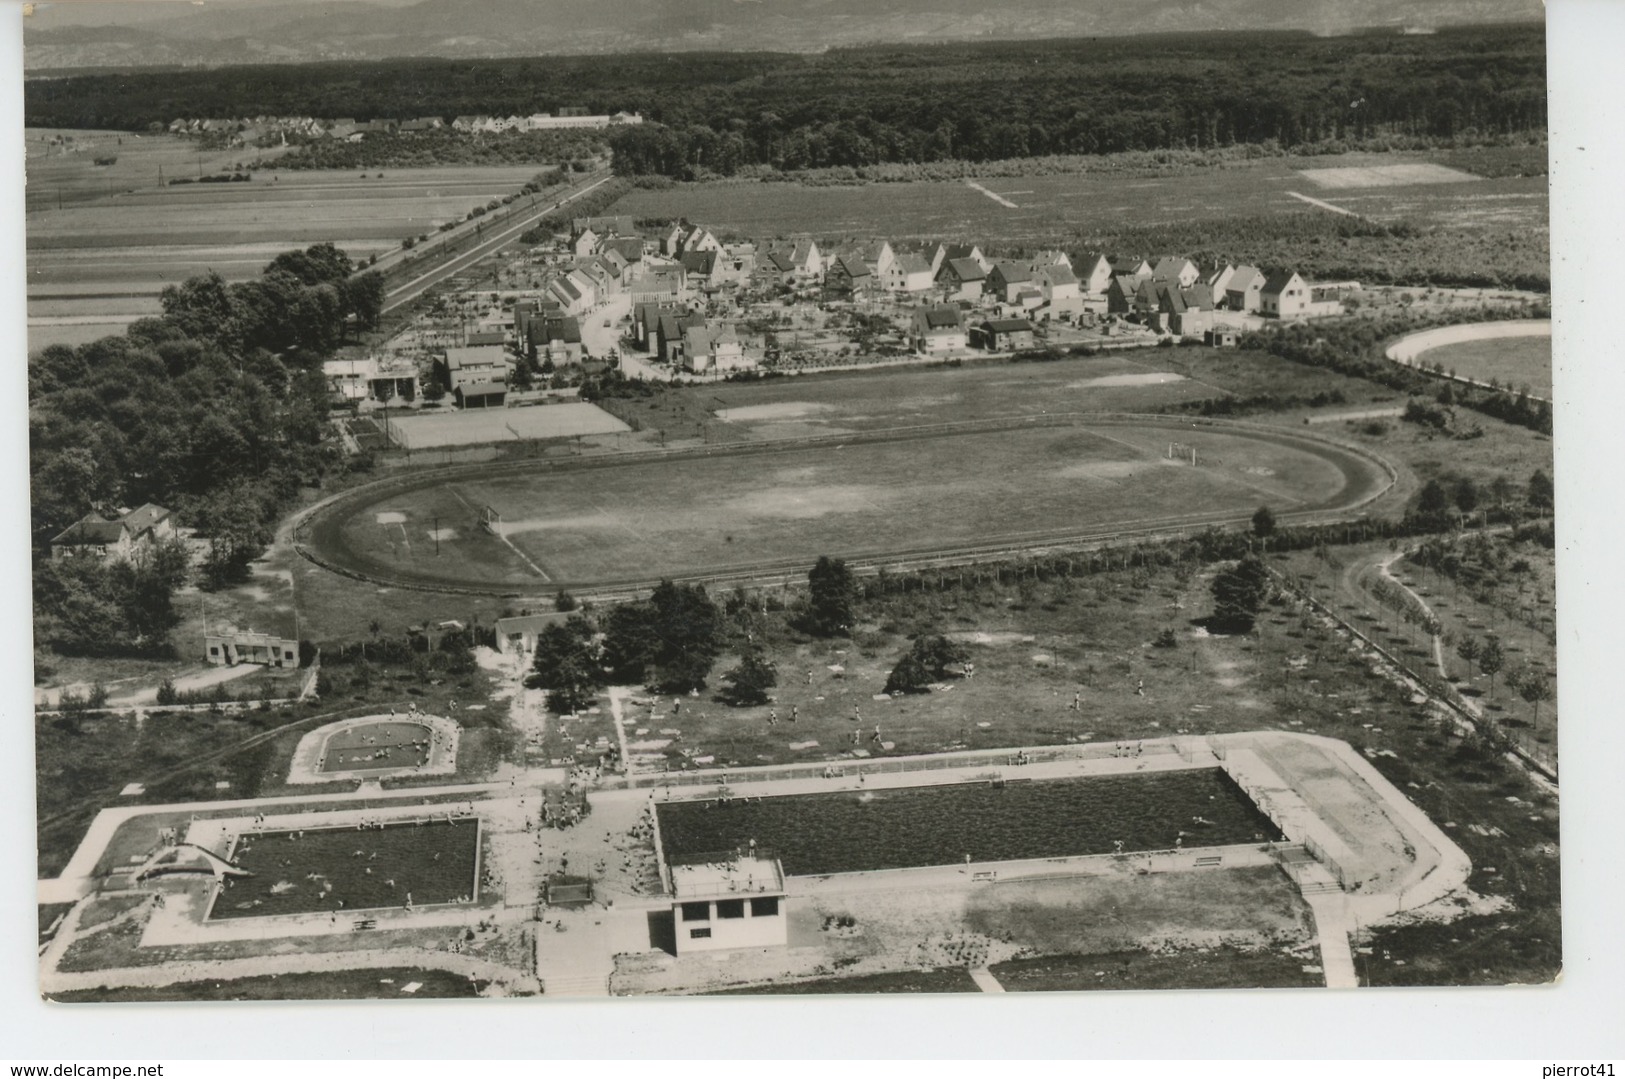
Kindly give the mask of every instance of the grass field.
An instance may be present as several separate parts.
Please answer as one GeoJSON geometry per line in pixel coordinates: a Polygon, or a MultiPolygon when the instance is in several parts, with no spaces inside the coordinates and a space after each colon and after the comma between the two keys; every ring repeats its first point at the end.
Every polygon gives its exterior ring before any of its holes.
{"type": "Polygon", "coordinates": [[[400,907],[409,900],[416,905],[447,903],[478,895],[476,876],[480,842],[478,820],[464,818],[453,823],[441,820],[364,829],[344,828],[268,833],[245,833],[237,839],[230,854],[233,861],[254,876],[235,880],[215,901],[208,915],[212,919],[400,907]]]}
{"type": "Polygon", "coordinates": [[[682,184],[664,191],[635,191],[616,204],[616,211],[640,217],[685,217],[713,228],[750,236],[811,235],[823,239],[885,235],[894,239],[972,239],[997,245],[1050,245],[1071,233],[1111,233],[1128,220],[1141,227],[1216,218],[1311,212],[1309,205],[1287,193],[1295,191],[1378,220],[1433,224],[1544,228],[1547,209],[1545,179],[1537,176],[1483,179],[1463,172],[1455,182],[1440,182],[1436,172],[1421,183],[1335,188],[1316,182],[1304,173],[1336,168],[1358,170],[1399,165],[1434,165],[1434,154],[1353,154],[1311,159],[1267,158],[1220,168],[1188,169],[1175,174],[1077,173],[977,180],[997,200],[961,181],[891,183],[849,187],[811,187],[787,183],[682,184]]]}
{"type": "Polygon", "coordinates": [[[1151,421],[1088,421],[1076,426],[974,432],[669,459],[622,461],[538,473],[532,464],[517,472],[493,467],[383,492],[362,492],[312,523],[309,543],[323,556],[350,570],[392,579],[511,589],[621,581],[809,563],[824,553],[858,558],[1244,517],[1265,501],[1284,514],[1349,504],[1382,491],[1387,479],[1375,463],[1328,445],[1276,435],[1151,421]],[[1196,447],[1197,467],[1163,458],[1173,440],[1196,447]],[[499,536],[478,527],[478,514],[487,505],[502,513],[499,536]]]}
{"type": "Polygon", "coordinates": [[[1172,849],[1180,839],[1188,846],[1218,846],[1276,838],[1276,828],[1219,769],[1194,769],[1138,775],[1013,782],[999,788],[981,784],[957,784],[773,798],[714,806],[705,800],[662,803],[658,808],[664,853],[675,864],[759,842],[777,854],[789,875],[810,875],[955,864],[963,857],[982,862],[1108,854],[1121,842],[1124,851],[1172,849]]]}
{"type": "Polygon", "coordinates": [[[1527,387],[1533,395],[1550,399],[1552,392],[1552,340],[1550,336],[1522,336],[1491,339],[1442,345],[1428,350],[1419,358],[1421,363],[1438,364],[1462,377],[1485,383],[1494,382],[1512,388],[1527,387]]]}

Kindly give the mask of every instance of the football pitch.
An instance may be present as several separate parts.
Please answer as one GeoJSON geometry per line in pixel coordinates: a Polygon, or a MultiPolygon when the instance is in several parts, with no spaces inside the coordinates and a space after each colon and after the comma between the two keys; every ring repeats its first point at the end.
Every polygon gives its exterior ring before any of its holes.
{"type": "Polygon", "coordinates": [[[1354,506],[1386,490],[1391,476],[1379,463],[1340,446],[1292,433],[1172,420],[1083,418],[826,439],[732,450],[583,460],[542,469],[529,462],[474,468],[365,487],[321,510],[306,526],[306,549],[317,561],[346,573],[383,582],[504,594],[804,567],[824,553],[859,561],[1037,544],[1244,519],[1263,503],[1285,518],[1354,506]],[[1195,449],[1197,463],[1167,456],[1171,444],[1195,449]]]}

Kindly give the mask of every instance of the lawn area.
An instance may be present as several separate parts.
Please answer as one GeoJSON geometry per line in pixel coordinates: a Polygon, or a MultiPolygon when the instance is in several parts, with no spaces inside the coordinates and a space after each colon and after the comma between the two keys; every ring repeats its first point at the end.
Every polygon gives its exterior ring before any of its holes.
{"type": "Polygon", "coordinates": [[[1011,782],[1003,785],[957,784],[781,797],[714,805],[708,801],[683,801],[658,804],[663,849],[669,862],[688,863],[756,841],[779,856],[787,874],[800,876],[956,864],[964,857],[983,862],[1107,854],[1120,842],[1124,851],[1168,850],[1182,840],[1187,847],[1218,846],[1279,838],[1273,825],[1220,769],[1198,769],[1136,775],[1011,782]]]}
{"type": "Polygon", "coordinates": [[[1418,363],[1441,364],[1445,370],[1469,379],[1515,389],[1526,389],[1533,395],[1550,399],[1552,392],[1552,340],[1550,336],[1521,336],[1496,338],[1442,345],[1428,350],[1418,357],[1418,363]]]}
{"type": "Polygon", "coordinates": [[[1157,954],[1144,951],[1122,951],[1079,956],[1046,956],[1008,960],[989,968],[1008,992],[1173,989],[1308,988],[1325,986],[1323,975],[1303,970],[1305,965],[1318,964],[1319,955],[1223,948],[1157,954]]]}
{"type": "Polygon", "coordinates": [[[480,845],[479,819],[466,817],[452,821],[440,819],[419,823],[388,824],[375,828],[308,829],[295,832],[243,833],[230,849],[231,860],[254,876],[231,881],[210,908],[208,918],[215,919],[401,907],[409,901],[418,907],[478,899],[476,872],[480,845]]]}
{"type": "Polygon", "coordinates": [[[539,474],[534,466],[488,467],[411,487],[361,493],[313,521],[308,534],[311,546],[339,566],[390,580],[440,582],[552,592],[556,587],[810,563],[822,552],[862,558],[1244,518],[1263,501],[1282,514],[1352,504],[1381,490],[1387,479],[1373,463],[1327,443],[1177,422],[1081,420],[1075,425],[914,437],[668,459],[592,461],[539,474]],[[1198,467],[1165,460],[1165,448],[1175,439],[1197,448],[1198,467]],[[479,527],[476,512],[487,504],[501,511],[500,537],[479,527]],[[922,461],[949,461],[953,468],[922,467],[922,461]]]}
{"type": "Polygon", "coordinates": [[[300,1000],[396,1000],[469,998],[478,996],[486,984],[463,975],[441,970],[404,967],[269,975],[220,981],[184,982],[158,987],[136,986],[67,991],[49,998],[60,1003],[117,1003],[300,1000]],[[412,982],[420,986],[409,995],[402,991],[412,982]]]}

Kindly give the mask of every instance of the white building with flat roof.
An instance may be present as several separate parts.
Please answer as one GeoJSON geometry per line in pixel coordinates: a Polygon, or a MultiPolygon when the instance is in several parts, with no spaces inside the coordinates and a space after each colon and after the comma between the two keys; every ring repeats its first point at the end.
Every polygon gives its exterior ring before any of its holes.
{"type": "Polygon", "coordinates": [[[759,852],[726,854],[715,861],[670,865],[677,955],[700,951],[783,946],[787,944],[787,913],[783,871],[778,859],[759,852]]]}

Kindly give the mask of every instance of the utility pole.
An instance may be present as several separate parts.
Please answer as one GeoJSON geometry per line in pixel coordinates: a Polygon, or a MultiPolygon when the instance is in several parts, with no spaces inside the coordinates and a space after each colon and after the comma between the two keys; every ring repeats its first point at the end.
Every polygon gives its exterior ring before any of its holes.
{"type": "Polygon", "coordinates": [[[435,553],[438,558],[440,554],[440,531],[438,522],[439,518],[437,513],[434,517],[434,523],[435,531],[434,535],[435,541],[435,553]]]}

